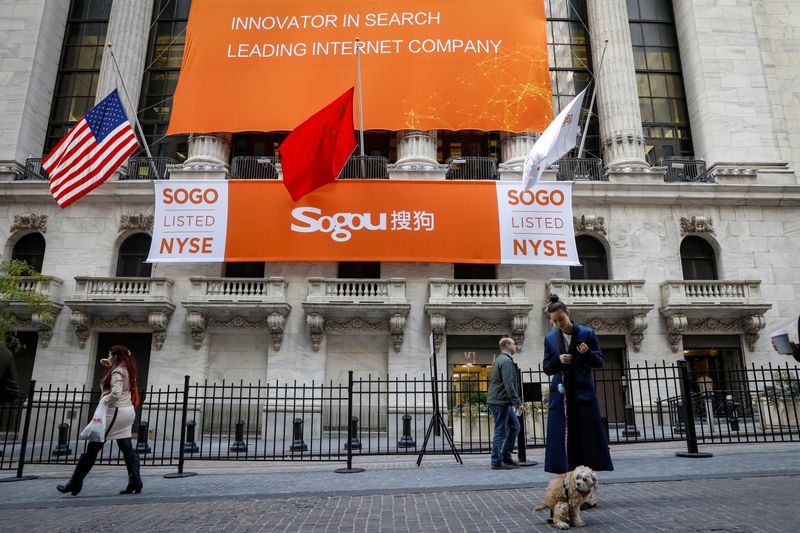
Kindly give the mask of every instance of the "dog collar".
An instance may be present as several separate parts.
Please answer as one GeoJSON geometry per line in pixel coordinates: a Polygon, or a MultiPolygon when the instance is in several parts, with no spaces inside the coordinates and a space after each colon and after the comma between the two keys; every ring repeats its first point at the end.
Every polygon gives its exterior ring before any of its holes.
{"type": "Polygon", "coordinates": [[[579,490],[578,491],[581,495],[585,497],[589,495],[591,493],[591,489],[585,491],[579,490]]]}

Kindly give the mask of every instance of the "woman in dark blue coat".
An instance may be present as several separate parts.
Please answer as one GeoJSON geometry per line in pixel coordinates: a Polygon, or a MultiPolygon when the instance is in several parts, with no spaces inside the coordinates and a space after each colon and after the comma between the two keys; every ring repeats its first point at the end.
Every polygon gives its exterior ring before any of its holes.
{"type": "Polygon", "coordinates": [[[606,431],[602,422],[591,369],[603,367],[603,357],[596,334],[591,328],[571,322],[566,305],[555,295],[551,295],[547,309],[550,319],[557,326],[545,336],[543,369],[547,375],[552,376],[550,387],[545,460],[545,471],[558,474],[567,472],[582,464],[596,471],[613,471],[608,445],[606,431]]]}

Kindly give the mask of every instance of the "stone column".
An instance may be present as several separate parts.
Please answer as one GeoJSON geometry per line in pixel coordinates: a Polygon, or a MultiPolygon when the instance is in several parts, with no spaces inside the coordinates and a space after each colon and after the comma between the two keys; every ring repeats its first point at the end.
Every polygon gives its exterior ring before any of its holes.
{"type": "Polygon", "coordinates": [[[512,169],[521,171],[525,161],[539,135],[532,133],[523,133],[519,134],[511,134],[501,140],[501,168],[506,169],[512,169]]]}
{"type": "Polygon", "coordinates": [[[171,179],[226,179],[229,169],[229,164],[231,145],[231,133],[211,133],[207,134],[191,134],[188,141],[188,156],[183,165],[170,167],[171,179]]]}
{"type": "Polygon", "coordinates": [[[626,0],[587,1],[589,27],[593,35],[592,53],[594,73],[598,82],[598,88],[596,105],[598,110],[601,140],[605,165],[610,168],[617,167],[647,167],[635,69],[626,0]],[[608,42],[601,73],[599,69],[606,38],[608,42]]]}
{"type": "Polygon", "coordinates": [[[434,170],[438,169],[439,165],[437,161],[437,134],[435,130],[427,131],[410,130],[397,132],[397,155],[398,159],[395,165],[396,169],[404,171],[413,170],[434,170]]]}
{"type": "Polygon", "coordinates": [[[138,108],[145,65],[154,0],[126,0],[113,2],[106,37],[106,43],[111,43],[128,97],[126,94],[107,48],[102,61],[96,93],[96,103],[106,97],[113,89],[118,88],[121,100],[129,118],[133,118],[138,108]]]}

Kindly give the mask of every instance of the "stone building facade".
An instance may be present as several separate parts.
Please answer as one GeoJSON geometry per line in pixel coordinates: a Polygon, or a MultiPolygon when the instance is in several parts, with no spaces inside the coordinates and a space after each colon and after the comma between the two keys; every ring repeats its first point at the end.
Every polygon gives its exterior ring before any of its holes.
{"type": "MultiPolygon", "coordinates": [[[[482,279],[464,280],[476,272],[448,263],[382,263],[368,276],[342,290],[349,266],[332,263],[267,263],[261,276],[237,278],[223,264],[141,264],[141,249],[153,228],[153,184],[122,173],[64,211],[54,203],[45,180],[29,178],[28,159],[41,157],[50,142],[75,4],[104,4],[108,12],[107,40],[113,42],[131,102],[138,102],[152,47],[152,24],[164,1],[0,0],[0,242],[4,243],[3,258],[40,256],[42,273],[50,280],[36,286],[53,301],[52,321],[15,306],[27,347],[20,359],[23,377],[44,384],[93,384],[97,357],[113,343],[129,344],[139,356],[146,385],[180,384],[184,375],[207,381],[346,380],[347,370],[388,376],[421,375],[429,371],[429,336],[432,332],[441,368],[451,375],[468,365],[489,364],[499,336],[512,335],[523,346],[517,361],[524,367],[541,362],[543,337],[550,327],[542,310],[548,293],[556,292],[572,307],[573,317],[596,328],[612,365],[623,366],[688,358],[700,370],[784,361],[770,347],[769,332],[781,328],[792,330],[800,313],[800,181],[797,173],[800,151],[800,3],[793,0],[589,0],[582,15],[594,42],[590,53],[599,85],[596,105],[602,177],[574,183],[575,233],[587,237],[586,260],[601,269],[601,280],[568,268],[501,265],[479,272],[482,279]],[[645,25],[667,7],[677,41],[694,159],[706,162],[702,179],[684,179],[690,164],[667,158],[655,162],[649,153],[654,135],[642,98],[647,77],[636,55],[655,53],[636,40],[636,24],[645,25]]],[[[395,132],[388,179],[446,179],[447,166],[438,153],[442,132],[395,132]]],[[[185,160],[169,166],[169,179],[224,179],[231,176],[232,135],[190,136],[185,160]]],[[[500,136],[498,178],[517,181],[535,134],[500,136]]],[[[108,53],[94,59],[99,67],[91,97],[101,98],[114,84],[108,53]]],[[[569,2],[547,0],[552,17],[569,2]]],[[[544,179],[558,179],[555,168],[544,179]]]]}

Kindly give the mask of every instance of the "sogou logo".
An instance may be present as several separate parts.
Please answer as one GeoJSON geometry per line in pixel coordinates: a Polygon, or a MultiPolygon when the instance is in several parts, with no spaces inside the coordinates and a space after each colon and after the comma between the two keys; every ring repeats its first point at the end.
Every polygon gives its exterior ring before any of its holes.
{"type": "Polygon", "coordinates": [[[330,233],[333,240],[339,242],[345,242],[351,239],[352,232],[362,230],[376,231],[387,230],[387,215],[383,213],[374,214],[370,213],[351,213],[343,212],[325,216],[320,209],[312,207],[301,207],[293,209],[292,216],[295,222],[291,224],[291,231],[302,233],[311,233],[315,232],[330,233]]]}

